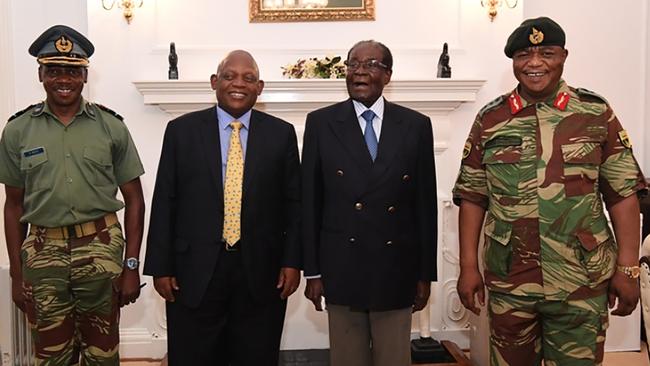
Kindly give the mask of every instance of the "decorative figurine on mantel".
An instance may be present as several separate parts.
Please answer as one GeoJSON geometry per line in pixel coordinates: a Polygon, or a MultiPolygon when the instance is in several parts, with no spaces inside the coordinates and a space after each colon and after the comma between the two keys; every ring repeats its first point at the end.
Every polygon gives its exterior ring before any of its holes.
{"type": "Polygon", "coordinates": [[[449,64],[450,59],[448,52],[448,44],[445,42],[443,46],[443,50],[439,58],[437,69],[437,78],[451,78],[451,68],[449,64]]]}
{"type": "Polygon", "coordinates": [[[175,47],[175,43],[171,41],[170,46],[170,52],[168,58],[169,64],[168,79],[173,80],[177,80],[179,76],[178,71],[177,65],[178,61],[178,57],[176,53],[175,47]]]}

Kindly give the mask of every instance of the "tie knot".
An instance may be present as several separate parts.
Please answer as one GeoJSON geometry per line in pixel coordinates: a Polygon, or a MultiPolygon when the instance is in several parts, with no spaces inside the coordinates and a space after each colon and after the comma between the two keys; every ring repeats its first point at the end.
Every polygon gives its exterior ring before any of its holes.
{"type": "Polygon", "coordinates": [[[233,129],[238,131],[242,128],[243,124],[241,122],[237,121],[234,121],[230,123],[230,125],[233,129]]]}
{"type": "Polygon", "coordinates": [[[372,123],[373,120],[375,116],[375,113],[371,110],[369,109],[365,111],[361,115],[367,123],[372,123]]]}

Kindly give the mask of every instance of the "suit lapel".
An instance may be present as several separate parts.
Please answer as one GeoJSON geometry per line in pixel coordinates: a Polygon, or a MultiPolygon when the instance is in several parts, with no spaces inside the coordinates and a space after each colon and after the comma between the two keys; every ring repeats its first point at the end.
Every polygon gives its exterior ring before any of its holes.
{"type": "Polygon", "coordinates": [[[203,114],[201,124],[201,130],[197,132],[201,135],[202,147],[206,161],[214,179],[218,197],[221,202],[223,202],[223,186],[221,152],[219,129],[219,126],[216,113],[216,107],[212,107],[203,114]]]}
{"type": "Polygon", "coordinates": [[[384,113],[381,132],[378,147],[378,152],[377,157],[372,167],[372,172],[370,182],[371,186],[375,186],[379,182],[382,175],[387,171],[395,157],[408,133],[409,124],[396,112],[393,104],[385,101],[384,113]]]}
{"type": "Polygon", "coordinates": [[[271,134],[265,132],[266,125],[263,122],[263,115],[253,109],[251,116],[246,147],[246,152],[244,166],[242,201],[245,202],[245,197],[250,188],[251,185],[254,180],[254,176],[261,157],[265,137],[270,138],[271,134]]]}
{"type": "Polygon", "coordinates": [[[348,151],[351,157],[366,174],[370,173],[373,163],[358,122],[354,107],[351,99],[341,104],[334,121],[329,122],[335,134],[348,151]]]}

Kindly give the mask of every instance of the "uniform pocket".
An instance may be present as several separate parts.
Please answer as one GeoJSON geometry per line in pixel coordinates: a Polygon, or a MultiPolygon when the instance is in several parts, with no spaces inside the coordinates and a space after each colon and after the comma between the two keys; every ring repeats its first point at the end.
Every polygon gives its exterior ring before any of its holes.
{"type": "Polygon", "coordinates": [[[513,196],[518,195],[518,188],[521,170],[520,163],[522,156],[521,138],[517,140],[511,139],[496,139],[485,142],[485,149],[482,162],[485,166],[486,176],[489,188],[491,192],[513,196]]]}
{"type": "Polygon", "coordinates": [[[39,147],[37,148],[31,148],[21,151],[20,169],[25,176],[25,188],[30,191],[38,191],[47,188],[47,177],[45,177],[44,169],[43,169],[48,161],[48,157],[47,152],[44,147],[39,147]]]}
{"type": "Polygon", "coordinates": [[[113,170],[112,157],[109,150],[97,147],[89,146],[84,147],[83,155],[84,159],[87,162],[87,166],[91,169],[92,175],[91,177],[94,184],[100,186],[112,185],[115,184],[115,178],[113,170]]]}
{"type": "Polygon", "coordinates": [[[586,271],[590,281],[591,286],[595,286],[609,279],[613,274],[615,267],[615,263],[617,255],[617,248],[612,236],[607,228],[598,232],[593,232],[585,231],[579,232],[576,236],[581,245],[579,249],[581,253],[581,262],[586,271]]]}
{"type": "Polygon", "coordinates": [[[485,265],[488,270],[500,278],[506,278],[510,271],[512,258],[512,246],[511,244],[512,224],[498,219],[488,213],[484,227],[485,239],[485,265]]]}
{"type": "Polygon", "coordinates": [[[564,175],[565,195],[569,197],[584,195],[595,192],[595,184],[598,178],[599,170],[599,166],[602,154],[599,142],[582,142],[580,143],[565,144],[561,146],[562,154],[564,165],[563,171],[564,175]]]}

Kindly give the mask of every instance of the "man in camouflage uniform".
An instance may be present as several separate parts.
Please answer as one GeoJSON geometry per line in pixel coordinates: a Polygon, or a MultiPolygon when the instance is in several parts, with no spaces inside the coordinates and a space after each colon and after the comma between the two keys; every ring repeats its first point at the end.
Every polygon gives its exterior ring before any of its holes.
{"type": "Polygon", "coordinates": [[[485,282],[489,291],[490,341],[490,365],[540,365],[543,358],[546,365],[601,365],[608,318],[607,303],[612,307],[618,299],[615,315],[628,315],[634,310],[639,296],[639,285],[636,278],[639,246],[639,205],[637,195],[646,192],[644,179],[632,152],[629,139],[608,103],[595,93],[570,87],[560,78],[568,52],[564,49],[565,35],[560,26],[548,17],[525,20],[511,35],[505,48],[506,55],[513,59],[513,70],[519,86],[485,106],[478,114],[465,145],[460,172],[454,190],[454,202],[460,206],[460,239],[461,271],[458,283],[458,292],[464,307],[478,314],[477,295],[479,304],[484,304],[484,283],[478,268],[477,251],[482,222],[485,235],[485,282]],[[603,211],[603,201],[611,216],[614,230],[613,236],[603,211]]]}
{"type": "Polygon", "coordinates": [[[79,362],[83,365],[119,365],[119,307],[135,301],[139,294],[138,256],[142,235],[144,204],[139,176],[143,174],[143,168],[126,126],[118,115],[104,107],[85,101],[81,94],[87,75],[88,58],[95,48],[83,35],[66,26],[54,26],[43,33],[30,47],[29,52],[38,59],[40,79],[48,96],[45,101],[29,107],[11,117],[3,132],[0,142],[0,182],[6,186],[5,229],[12,283],[12,297],[17,306],[26,313],[31,326],[37,365],[69,365],[79,362]],[[125,240],[115,212],[125,206],[115,195],[119,187],[126,203],[126,258],[123,262],[125,240]]]}

